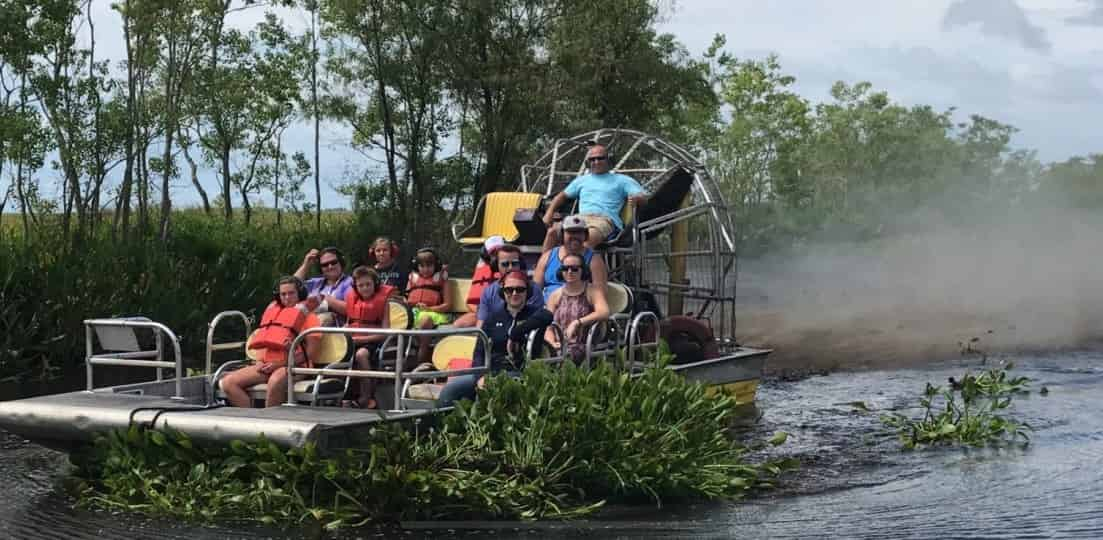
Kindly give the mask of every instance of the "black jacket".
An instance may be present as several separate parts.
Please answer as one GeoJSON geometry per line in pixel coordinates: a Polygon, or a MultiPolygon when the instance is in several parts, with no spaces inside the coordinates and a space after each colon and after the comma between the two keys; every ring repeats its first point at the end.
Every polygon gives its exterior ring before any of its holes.
{"type": "MultiPolygon", "coordinates": [[[[493,311],[483,323],[482,329],[491,341],[491,371],[495,372],[503,369],[516,370],[523,368],[524,350],[529,332],[535,330],[539,331],[534,354],[539,354],[543,347],[543,331],[553,320],[553,314],[544,308],[536,308],[526,304],[515,318],[506,308],[493,311]],[[520,346],[511,357],[507,352],[507,343],[511,339],[520,346]]],[[[484,355],[482,339],[476,345],[472,366],[484,366],[484,355]]]]}

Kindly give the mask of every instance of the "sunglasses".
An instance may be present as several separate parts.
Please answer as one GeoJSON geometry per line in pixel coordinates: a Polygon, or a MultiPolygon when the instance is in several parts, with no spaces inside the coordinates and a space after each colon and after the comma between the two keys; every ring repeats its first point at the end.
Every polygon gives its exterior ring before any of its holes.
{"type": "Polygon", "coordinates": [[[340,264],[339,261],[333,260],[332,261],[320,262],[319,264],[321,268],[326,268],[331,266],[335,266],[340,264]]]}
{"type": "Polygon", "coordinates": [[[516,259],[509,260],[499,261],[499,267],[506,268],[514,267],[516,266],[520,266],[520,260],[516,259]]]}
{"type": "Polygon", "coordinates": [[[587,160],[588,163],[592,163],[607,160],[608,158],[607,154],[606,156],[596,156],[588,157],[587,160]]]}
{"type": "Polygon", "coordinates": [[[503,287],[502,290],[505,294],[521,294],[527,291],[527,287],[503,287]]]}
{"type": "Polygon", "coordinates": [[[580,272],[582,268],[581,266],[577,265],[563,265],[562,268],[564,272],[580,272]]]}

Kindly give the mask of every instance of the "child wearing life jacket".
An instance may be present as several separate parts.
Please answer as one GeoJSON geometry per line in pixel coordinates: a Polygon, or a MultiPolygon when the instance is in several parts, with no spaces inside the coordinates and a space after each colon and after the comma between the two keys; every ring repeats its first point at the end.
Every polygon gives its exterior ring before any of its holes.
{"type": "Polygon", "coordinates": [[[480,251],[480,256],[472,275],[470,287],[465,301],[468,307],[468,312],[457,318],[454,323],[454,327],[471,327],[477,324],[477,312],[483,290],[491,283],[497,280],[498,274],[495,260],[498,249],[506,244],[502,236],[489,236],[484,242],[484,246],[480,251]]]}
{"type": "MultiPolygon", "coordinates": [[[[359,266],[353,270],[352,276],[355,286],[346,293],[345,300],[347,319],[346,326],[356,328],[388,328],[390,324],[388,298],[395,289],[391,286],[383,284],[380,276],[374,269],[364,266],[359,266]]],[[[378,369],[378,348],[387,336],[380,334],[373,335],[356,335],[352,338],[356,348],[354,359],[357,369],[369,370],[378,369]]],[[[360,378],[358,383],[359,395],[355,401],[345,401],[343,405],[369,409],[376,409],[375,390],[376,378],[360,378]]]]}
{"type": "MultiPolygon", "coordinates": [[[[284,276],[278,280],[275,290],[275,299],[266,307],[257,330],[249,346],[259,357],[256,363],[231,372],[218,382],[231,405],[238,407],[252,407],[252,401],[246,389],[262,383],[267,383],[266,407],[277,406],[287,400],[287,372],[288,348],[297,335],[310,328],[321,325],[319,319],[313,312],[315,307],[308,299],[306,287],[298,277],[284,276]]],[[[295,353],[296,366],[309,366],[311,358],[318,353],[321,335],[315,334],[306,338],[295,353]]]]}
{"type": "MultiPolygon", "coordinates": [[[[447,269],[433,248],[421,248],[416,254],[413,265],[414,269],[409,276],[407,284],[407,303],[413,310],[415,328],[430,329],[451,322],[448,313],[451,309],[451,288],[448,280],[447,269]]],[[[419,337],[418,363],[426,363],[431,359],[430,337],[419,337]]]]}

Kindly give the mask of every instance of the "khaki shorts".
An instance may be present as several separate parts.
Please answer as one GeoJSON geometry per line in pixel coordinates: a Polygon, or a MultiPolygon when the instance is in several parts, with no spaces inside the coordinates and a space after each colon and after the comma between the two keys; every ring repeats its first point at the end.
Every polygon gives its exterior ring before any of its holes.
{"type": "MultiPolygon", "coordinates": [[[[589,229],[590,236],[596,236],[605,240],[609,239],[617,230],[616,226],[608,217],[598,214],[580,214],[580,216],[586,223],[589,229]]],[[[560,239],[562,239],[562,231],[560,227],[560,239]]]]}

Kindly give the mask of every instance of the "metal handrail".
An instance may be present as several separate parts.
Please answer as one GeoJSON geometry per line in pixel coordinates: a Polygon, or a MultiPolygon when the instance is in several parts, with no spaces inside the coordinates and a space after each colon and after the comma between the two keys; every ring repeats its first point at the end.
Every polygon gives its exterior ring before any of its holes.
{"type": "Polygon", "coordinates": [[[206,344],[206,364],[204,374],[208,375],[211,374],[213,352],[220,350],[229,350],[245,346],[251,331],[251,324],[249,319],[243,312],[234,310],[219,312],[209,323],[206,344]],[[245,326],[245,339],[239,342],[233,342],[214,344],[214,333],[219,323],[225,318],[232,316],[240,317],[243,321],[245,326]]]}
{"type": "Polygon", "coordinates": [[[630,322],[625,340],[626,342],[626,355],[629,365],[634,365],[635,359],[635,350],[634,341],[639,339],[640,343],[639,348],[642,349],[659,346],[659,337],[661,333],[660,322],[656,314],[650,311],[642,311],[634,316],[630,322]],[[639,325],[644,319],[648,319],[652,321],[655,326],[655,341],[644,344],[639,334],[639,325]]]}
{"type": "Polygon", "coordinates": [[[287,368],[287,406],[295,406],[294,395],[295,374],[308,375],[328,375],[336,377],[377,378],[394,378],[395,385],[394,396],[395,402],[393,412],[400,412],[405,410],[401,395],[404,379],[428,379],[448,376],[485,373],[489,372],[490,361],[484,362],[484,366],[454,370],[449,370],[426,373],[403,373],[404,359],[400,357],[396,360],[394,372],[370,370],[348,369],[336,370],[324,368],[307,368],[295,366],[295,352],[305,337],[314,334],[367,335],[378,335],[397,336],[398,351],[403,351],[406,337],[427,337],[457,335],[475,335],[483,341],[484,355],[488,361],[492,347],[488,337],[480,328],[412,329],[330,327],[313,327],[298,334],[292,341],[288,349],[287,368]]]}
{"type": "Polygon", "coordinates": [[[88,319],[83,321],[86,332],[86,391],[91,392],[94,388],[93,365],[135,366],[157,368],[157,381],[162,380],[160,370],[164,368],[175,368],[175,394],[172,399],[184,400],[182,389],[183,371],[183,362],[179,340],[173,331],[163,324],[147,320],[105,319],[88,319]],[[137,351],[141,353],[153,352],[159,360],[134,360],[134,353],[122,353],[115,355],[94,355],[93,350],[93,327],[114,327],[147,328],[155,330],[157,338],[157,347],[155,351],[137,351]],[[163,361],[162,335],[171,339],[175,356],[173,362],[163,361]]]}

